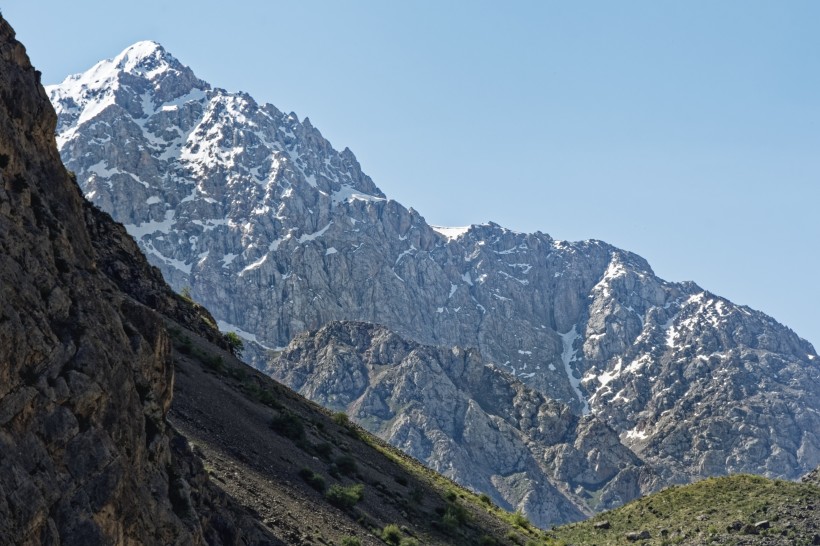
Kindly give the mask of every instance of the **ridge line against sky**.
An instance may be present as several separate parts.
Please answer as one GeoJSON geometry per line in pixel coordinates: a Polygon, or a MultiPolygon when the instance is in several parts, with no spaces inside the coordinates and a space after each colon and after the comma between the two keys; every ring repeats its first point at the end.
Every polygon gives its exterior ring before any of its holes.
{"type": "Polygon", "coordinates": [[[588,3],[520,2],[502,6],[492,2],[406,3],[308,1],[297,3],[249,1],[116,4],[94,0],[71,3],[10,0],[1,7],[47,83],[57,83],[142,39],[155,40],[212,86],[248,91],[255,99],[308,118],[338,150],[348,145],[386,195],[418,210],[433,225],[461,225],[491,221],[519,231],[542,231],[562,240],[600,239],[644,256],[660,276],[673,281],[690,280],[715,293],[772,315],[810,341],[820,342],[820,305],[817,204],[820,200],[820,37],[813,24],[820,19],[820,3],[809,1],[774,3],[757,1],[588,3]]]}

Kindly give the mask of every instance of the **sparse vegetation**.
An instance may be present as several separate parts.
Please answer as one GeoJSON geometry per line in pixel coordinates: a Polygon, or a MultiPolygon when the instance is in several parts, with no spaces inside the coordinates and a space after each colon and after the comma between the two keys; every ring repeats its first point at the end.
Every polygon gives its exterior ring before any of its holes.
{"type": "Polygon", "coordinates": [[[325,495],[328,501],[335,506],[342,509],[350,509],[363,499],[364,493],[364,487],[361,483],[345,487],[334,483],[328,490],[325,495]]]}
{"type": "Polygon", "coordinates": [[[338,425],[344,427],[349,427],[350,423],[350,420],[347,414],[343,412],[334,413],[332,418],[334,422],[338,425]]]}
{"type": "Polygon", "coordinates": [[[357,469],[357,464],[354,458],[349,455],[343,455],[335,458],[335,466],[338,471],[342,474],[347,476],[351,476],[356,473],[357,469]]]}
{"type": "Polygon", "coordinates": [[[341,542],[340,545],[343,546],[361,546],[361,540],[356,537],[348,536],[341,538],[341,542]]]}
{"type": "Polygon", "coordinates": [[[531,525],[529,521],[523,514],[520,510],[519,510],[512,514],[512,520],[515,525],[524,529],[528,529],[531,525]]]}
{"type": "Polygon", "coordinates": [[[387,543],[395,546],[399,546],[402,536],[400,528],[395,524],[388,524],[383,528],[381,535],[382,540],[387,543]]]}
{"type": "Polygon", "coordinates": [[[328,442],[321,442],[313,446],[314,452],[321,458],[325,460],[329,460],[331,455],[332,455],[333,449],[332,445],[328,442]]]}
{"type": "Polygon", "coordinates": [[[321,492],[325,490],[326,486],[324,477],[320,474],[316,473],[308,468],[302,468],[299,472],[299,476],[309,485],[315,490],[321,492]]]}
{"type": "Polygon", "coordinates": [[[820,500],[820,488],[811,485],[767,479],[762,477],[746,475],[736,475],[727,477],[711,478],[686,486],[672,486],[660,492],[634,501],[620,508],[601,514],[583,522],[561,526],[550,531],[554,544],[598,545],[602,546],[622,544],[626,535],[633,532],[635,537],[646,531],[650,538],[640,540],[640,544],[655,546],[678,544],[705,544],[713,542],[723,544],[756,543],[748,540],[749,536],[778,537],[773,543],[801,544],[801,533],[798,526],[805,521],[805,514],[800,507],[815,506],[820,500]]]}
{"type": "Polygon", "coordinates": [[[305,434],[304,429],[304,425],[299,417],[287,411],[283,411],[273,417],[270,423],[271,429],[282,436],[294,440],[299,440],[303,439],[305,434]]]}
{"type": "Polygon", "coordinates": [[[181,289],[181,290],[179,294],[185,300],[190,303],[194,303],[194,300],[192,299],[191,292],[191,287],[187,285],[181,289]]]}
{"type": "Polygon", "coordinates": [[[208,368],[218,373],[224,373],[225,369],[223,360],[221,356],[217,355],[205,355],[202,361],[208,368]]]}
{"type": "Polygon", "coordinates": [[[244,349],[244,342],[240,336],[233,331],[229,331],[223,336],[228,345],[228,347],[232,355],[240,358],[244,349]]]}

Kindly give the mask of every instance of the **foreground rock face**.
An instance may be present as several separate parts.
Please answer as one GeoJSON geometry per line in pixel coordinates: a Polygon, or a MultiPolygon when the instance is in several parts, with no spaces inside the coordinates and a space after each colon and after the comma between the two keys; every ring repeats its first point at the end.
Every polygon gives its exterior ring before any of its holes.
{"type": "Polygon", "coordinates": [[[240,534],[265,543],[263,531],[231,512],[228,501],[209,487],[203,471],[180,438],[174,436],[165,423],[173,386],[173,370],[169,358],[169,341],[159,316],[139,301],[143,300],[183,319],[187,313],[194,328],[204,320],[170,293],[157,272],[144,261],[130,237],[105,214],[91,208],[62,164],[54,143],[56,116],[22,45],[15,40],[12,28],[0,17],[0,280],[0,536],[2,544],[173,544],[230,543],[240,534]],[[131,296],[121,291],[129,284],[131,296]]]}
{"type": "MultiPolygon", "coordinates": [[[[698,477],[735,472],[750,472],[794,479],[820,464],[820,361],[811,345],[766,315],[711,294],[692,283],[671,283],[658,278],[643,258],[598,241],[567,243],[541,233],[518,234],[491,223],[458,230],[433,229],[418,213],[388,199],[362,171],[349,149],[338,153],[308,121],[255,102],[251,97],[209,87],[156,43],[143,42],[48,90],[59,114],[58,139],[62,155],[90,199],[122,221],[152,261],[178,290],[189,284],[194,298],[212,309],[221,326],[272,349],[282,349],[295,335],[338,319],[381,323],[406,339],[426,345],[472,347],[535,390],[570,407],[577,415],[591,413],[617,433],[621,442],[660,473],[660,483],[686,482],[698,477]]],[[[259,349],[255,363],[264,368],[268,356],[259,349]]],[[[648,481],[641,490],[656,488],[659,482],[648,481]]],[[[452,471],[463,476],[469,467],[452,471]]]]}
{"type": "Polygon", "coordinates": [[[408,342],[383,327],[357,322],[333,322],[314,333],[300,334],[269,368],[273,377],[329,408],[344,411],[370,430],[437,471],[477,491],[487,492],[504,508],[523,511],[539,526],[578,520],[590,512],[590,494],[596,494],[595,509],[617,506],[638,496],[641,482],[652,480],[652,472],[641,467],[639,459],[618,441],[617,434],[594,417],[578,417],[566,406],[548,399],[503,371],[487,366],[476,350],[441,349],[408,342]]]}

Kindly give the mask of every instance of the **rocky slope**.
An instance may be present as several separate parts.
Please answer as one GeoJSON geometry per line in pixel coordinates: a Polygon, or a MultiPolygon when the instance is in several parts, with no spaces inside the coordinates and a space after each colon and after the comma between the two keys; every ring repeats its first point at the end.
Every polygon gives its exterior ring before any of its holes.
{"type": "Polygon", "coordinates": [[[406,341],[385,328],[363,323],[333,322],[316,332],[300,334],[270,367],[270,375],[328,408],[345,412],[368,429],[443,474],[472,489],[490,494],[503,508],[523,511],[539,526],[578,520],[588,514],[591,499],[574,494],[595,491],[595,508],[600,509],[619,505],[638,496],[642,483],[653,480],[652,471],[642,468],[639,459],[620,442],[614,431],[595,418],[577,416],[566,406],[548,399],[501,370],[487,366],[475,350],[433,348],[406,341]]]}
{"type": "Polygon", "coordinates": [[[60,161],[53,139],[56,117],[23,48],[6,21],[0,18],[0,213],[0,363],[0,541],[4,544],[232,544],[240,536],[260,544],[278,543],[231,500],[208,483],[185,444],[165,423],[173,384],[169,340],[159,315],[137,299],[152,299],[171,314],[190,319],[191,328],[198,329],[207,316],[178,300],[140,255],[130,237],[106,215],[92,209],[60,161]],[[133,296],[123,292],[118,284],[136,279],[133,296]],[[127,263],[116,259],[118,253],[128,255],[127,263]],[[115,279],[107,276],[108,269],[119,271],[115,279]],[[106,254],[98,253],[99,245],[108,249],[106,254]]]}
{"type": "MultiPolygon", "coordinates": [[[[433,228],[416,212],[386,198],[363,172],[350,151],[337,152],[308,121],[256,102],[247,95],[210,87],[156,43],[142,42],[47,91],[59,115],[58,138],[61,154],[90,199],[123,223],[174,288],[191,287],[192,296],[212,310],[220,325],[270,349],[282,349],[295,335],[337,319],[381,323],[408,340],[432,346],[477,348],[486,361],[494,363],[542,394],[570,406],[578,414],[591,413],[617,432],[622,443],[661,473],[665,484],[731,472],[759,472],[774,477],[796,478],[820,463],[820,362],[812,346],[763,313],[734,304],[691,283],[671,283],[658,278],[643,258],[598,241],[563,242],[541,233],[520,235],[492,223],[461,229],[433,228]]],[[[259,349],[255,363],[264,368],[266,355],[259,349]]]]}

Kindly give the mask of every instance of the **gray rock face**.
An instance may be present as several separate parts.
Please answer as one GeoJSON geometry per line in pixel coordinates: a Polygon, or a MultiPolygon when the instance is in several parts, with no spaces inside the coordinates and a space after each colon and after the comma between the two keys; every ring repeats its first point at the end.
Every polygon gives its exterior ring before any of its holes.
{"type": "Polygon", "coordinates": [[[384,327],[358,322],[332,322],[318,331],[300,334],[268,368],[275,378],[329,408],[344,411],[361,424],[439,472],[475,490],[488,493],[500,505],[511,510],[523,510],[538,526],[577,520],[595,508],[615,507],[639,495],[641,481],[652,479],[652,472],[641,467],[640,460],[618,441],[617,433],[592,416],[580,417],[564,405],[548,399],[501,370],[487,366],[476,350],[434,348],[406,341],[384,327]]]}
{"type": "Polygon", "coordinates": [[[201,464],[164,422],[172,394],[173,368],[168,356],[170,345],[160,316],[140,302],[154,298],[158,307],[173,311],[177,299],[137,251],[135,244],[107,214],[92,210],[61,163],[54,141],[56,116],[22,45],[16,41],[11,27],[0,17],[0,301],[0,523],[0,543],[17,545],[102,544],[223,544],[235,536],[260,541],[263,535],[253,526],[243,529],[242,517],[228,511],[226,501],[209,485],[201,464]],[[130,279],[134,293],[126,294],[119,285],[130,279]],[[120,254],[129,255],[128,262],[114,259],[120,254]]]}
{"type": "Polygon", "coordinates": [[[430,227],[418,213],[386,198],[363,172],[349,149],[337,153],[309,122],[257,103],[247,95],[209,87],[155,43],[143,42],[48,90],[60,118],[58,141],[64,158],[90,199],[122,222],[173,287],[191,286],[192,296],[212,310],[223,329],[234,330],[257,345],[255,364],[265,367],[265,349],[281,349],[296,335],[337,319],[381,323],[408,340],[434,346],[476,347],[484,357],[547,397],[566,404],[577,414],[591,413],[619,434],[621,442],[662,475],[641,484],[642,491],[703,476],[744,471],[794,479],[820,464],[820,370],[814,347],[764,314],[730,302],[689,283],[669,283],[658,278],[643,258],[598,241],[563,242],[541,233],[518,234],[491,223],[458,230],[430,227]]]}

